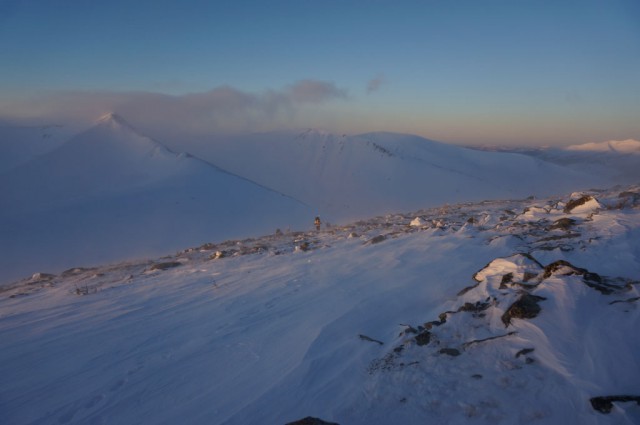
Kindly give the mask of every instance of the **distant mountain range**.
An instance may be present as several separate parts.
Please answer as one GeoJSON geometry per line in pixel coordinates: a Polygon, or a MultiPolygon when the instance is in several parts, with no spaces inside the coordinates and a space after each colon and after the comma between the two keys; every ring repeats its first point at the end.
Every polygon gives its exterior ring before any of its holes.
{"type": "Polygon", "coordinates": [[[486,152],[445,144],[411,135],[380,132],[353,136],[337,135],[316,130],[308,130],[300,133],[288,132],[267,133],[196,143],[188,146],[190,152],[236,174],[244,176],[301,200],[332,220],[341,221],[450,203],[512,197],[542,196],[600,183],[600,178],[521,154],[511,153],[486,152]]]}
{"type": "MultiPolygon", "coordinates": [[[[213,140],[184,141],[179,154],[135,130],[124,118],[108,113],[89,129],[64,143],[41,144],[47,134],[58,134],[43,127],[19,130],[9,127],[0,127],[0,148],[15,154],[0,166],[0,283],[39,271],[57,271],[74,266],[163,254],[205,242],[266,234],[281,229],[306,229],[312,226],[314,216],[319,215],[324,222],[338,223],[390,213],[461,202],[549,195],[592,187],[614,185],[622,172],[634,174],[636,154],[617,155],[630,164],[620,168],[620,159],[604,165],[578,148],[564,151],[551,150],[522,153],[482,151],[444,144],[416,136],[381,132],[353,136],[337,135],[316,130],[256,134],[213,140]]],[[[606,145],[615,148],[617,153],[634,151],[635,140],[606,145]]]]}

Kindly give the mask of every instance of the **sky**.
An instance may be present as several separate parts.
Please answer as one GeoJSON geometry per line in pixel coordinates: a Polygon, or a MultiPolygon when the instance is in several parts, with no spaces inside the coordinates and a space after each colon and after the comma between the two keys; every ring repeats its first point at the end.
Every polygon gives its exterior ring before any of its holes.
{"type": "Polygon", "coordinates": [[[153,0],[90,2],[83,0],[0,0],[0,120],[4,122],[51,122],[82,126],[108,112],[117,112],[139,128],[173,137],[181,133],[202,134],[266,131],[309,127],[350,134],[380,130],[409,133],[456,144],[548,145],[640,138],[640,2],[636,0],[382,1],[310,1],[191,1],[153,0]]]}

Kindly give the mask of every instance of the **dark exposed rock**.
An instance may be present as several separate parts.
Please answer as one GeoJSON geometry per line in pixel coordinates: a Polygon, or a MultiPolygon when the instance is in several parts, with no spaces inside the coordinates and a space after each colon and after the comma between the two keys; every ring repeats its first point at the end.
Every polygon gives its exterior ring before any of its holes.
{"type": "Polygon", "coordinates": [[[546,279],[554,275],[566,276],[571,275],[583,275],[587,270],[573,266],[572,264],[567,261],[563,260],[558,260],[548,265],[544,268],[543,279],[546,279]],[[562,270],[561,274],[558,272],[562,270]]]}
{"type": "Polygon", "coordinates": [[[478,282],[477,284],[467,287],[464,288],[457,293],[457,296],[459,296],[463,295],[471,290],[476,288],[479,284],[478,282]]]}
{"type": "Polygon", "coordinates": [[[218,250],[213,254],[210,257],[210,259],[220,259],[229,256],[229,252],[227,251],[218,250]]]}
{"type": "Polygon", "coordinates": [[[417,345],[422,346],[427,345],[430,341],[431,337],[431,333],[429,331],[425,330],[419,334],[414,337],[415,341],[416,341],[417,345]]]}
{"type": "Polygon", "coordinates": [[[479,374],[475,374],[471,376],[474,379],[482,379],[483,377],[483,375],[479,374]]]}
{"type": "Polygon", "coordinates": [[[310,246],[308,242],[307,243],[306,241],[299,244],[298,247],[301,251],[308,251],[310,246]]]}
{"type": "Polygon", "coordinates": [[[573,226],[577,223],[575,219],[569,218],[561,218],[557,220],[549,227],[549,230],[559,229],[567,231],[573,226]]]}
{"type": "Polygon", "coordinates": [[[362,340],[377,343],[380,345],[384,345],[384,343],[383,342],[372,338],[362,334],[360,334],[359,337],[362,340]]]}
{"type": "Polygon", "coordinates": [[[524,348],[516,353],[515,357],[518,358],[522,355],[526,356],[528,354],[534,351],[536,349],[532,348],[524,348]]]}
{"type": "Polygon", "coordinates": [[[623,285],[623,286],[612,284],[609,279],[604,278],[596,273],[590,272],[586,269],[577,267],[564,260],[559,260],[546,266],[542,278],[543,280],[555,275],[560,276],[565,276],[576,275],[581,276],[584,283],[588,286],[600,292],[605,295],[608,295],[621,290],[629,289],[629,284],[623,285]]]}
{"type": "Polygon", "coordinates": [[[439,353],[448,355],[453,357],[458,356],[462,353],[457,349],[453,348],[443,348],[439,350],[439,353]]]}
{"type": "MultiPolygon", "coordinates": [[[[409,325],[401,325],[406,327],[405,328],[402,332],[401,332],[399,336],[403,336],[409,334],[417,334],[419,330],[409,325]]],[[[425,328],[421,329],[424,330],[424,329],[425,328]]]]}
{"type": "Polygon", "coordinates": [[[156,270],[165,270],[183,265],[179,262],[164,262],[162,263],[157,263],[151,266],[149,270],[153,271],[156,270]]]}
{"type": "Polygon", "coordinates": [[[558,235],[554,235],[545,237],[538,240],[538,242],[543,242],[560,240],[567,239],[577,238],[581,236],[581,234],[579,233],[566,233],[568,234],[558,235]]]}
{"type": "Polygon", "coordinates": [[[339,425],[338,423],[332,422],[328,422],[321,419],[309,416],[302,419],[284,424],[287,425],[339,425]]]}
{"type": "Polygon", "coordinates": [[[508,284],[513,282],[513,272],[512,274],[511,272],[504,275],[503,276],[501,280],[500,287],[498,288],[502,289],[506,289],[508,284]]]}
{"type": "Polygon", "coordinates": [[[209,242],[204,244],[199,247],[199,250],[204,251],[210,251],[216,249],[216,245],[212,243],[209,242]]]}
{"type": "Polygon", "coordinates": [[[491,306],[491,303],[487,301],[485,302],[479,301],[475,303],[471,303],[467,302],[458,309],[457,312],[479,312],[483,311],[487,309],[491,306]]]}
{"type": "Polygon", "coordinates": [[[93,270],[94,269],[89,268],[77,267],[69,269],[68,269],[62,272],[61,276],[63,277],[67,277],[76,275],[93,270]]]}
{"type": "Polygon", "coordinates": [[[374,237],[367,242],[369,244],[376,244],[386,240],[386,236],[382,235],[379,235],[374,237]]]}
{"type": "Polygon", "coordinates": [[[517,332],[513,331],[506,334],[494,336],[482,339],[468,341],[463,344],[463,348],[467,349],[466,348],[472,345],[481,343],[493,340],[510,336],[517,334],[517,332]]]}
{"type": "Polygon", "coordinates": [[[31,277],[31,281],[34,283],[42,282],[43,281],[47,281],[51,280],[55,278],[54,274],[39,272],[38,273],[34,273],[31,277]]]}
{"type": "Polygon", "coordinates": [[[592,196],[586,195],[574,200],[570,200],[566,205],[564,209],[564,213],[569,213],[576,208],[594,199],[592,196]]]}
{"type": "Polygon", "coordinates": [[[510,326],[512,318],[528,319],[536,317],[542,309],[537,303],[546,299],[546,298],[529,294],[523,294],[518,300],[511,305],[503,315],[501,319],[505,326],[510,326]]]}
{"type": "Polygon", "coordinates": [[[609,303],[609,304],[624,303],[632,303],[640,300],[640,297],[634,297],[624,300],[615,300],[609,303]]]}
{"type": "Polygon", "coordinates": [[[613,407],[613,402],[631,402],[635,401],[640,407],[640,396],[624,395],[617,395],[613,396],[606,396],[594,397],[590,399],[591,404],[594,409],[602,413],[606,414],[610,413],[613,407]]]}

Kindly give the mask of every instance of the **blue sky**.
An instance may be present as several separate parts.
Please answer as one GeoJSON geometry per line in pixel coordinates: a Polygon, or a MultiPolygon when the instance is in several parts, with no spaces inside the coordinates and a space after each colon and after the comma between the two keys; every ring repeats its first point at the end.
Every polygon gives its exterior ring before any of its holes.
{"type": "Polygon", "coordinates": [[[317,127],[347,133],[383,130],[413,133],[453,143],[537,144],[574,143],[640,137],[640,4],[637,0],[569,1],[310,1],[125,1],[0,0],[0,115],[53,120],[87,120],[114,108],[132,122],[151,127],[167,123],[194,132],[259,131],[292,127],[317,127]]]}

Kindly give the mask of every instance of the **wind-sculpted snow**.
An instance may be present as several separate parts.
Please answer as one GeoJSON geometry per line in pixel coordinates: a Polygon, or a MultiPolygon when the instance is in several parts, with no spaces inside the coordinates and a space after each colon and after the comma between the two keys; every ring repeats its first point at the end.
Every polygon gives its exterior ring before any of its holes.
{"type": "Polygon", "coordinates": [[[581,192],[558,198],[467,203],[405,213],[391,214],[346,225],[301,232],[280,231],[268,236],[239,240],[215,241],[162,258],[89,268],[73,268],[56,275],[43,272],[4,287],[0,295],[0,339],[6,343],[0,353],[0,423],[158,423],[231,424],[264,423],[415,424],[423,423],[452,424],[635,424],[640,420],[638,379],[640,343],[637,333],[640,316],[640,186],[612,190],[581,192]],[[597,208],[566,209],[571,200],[592,197],[597,208]]]}

